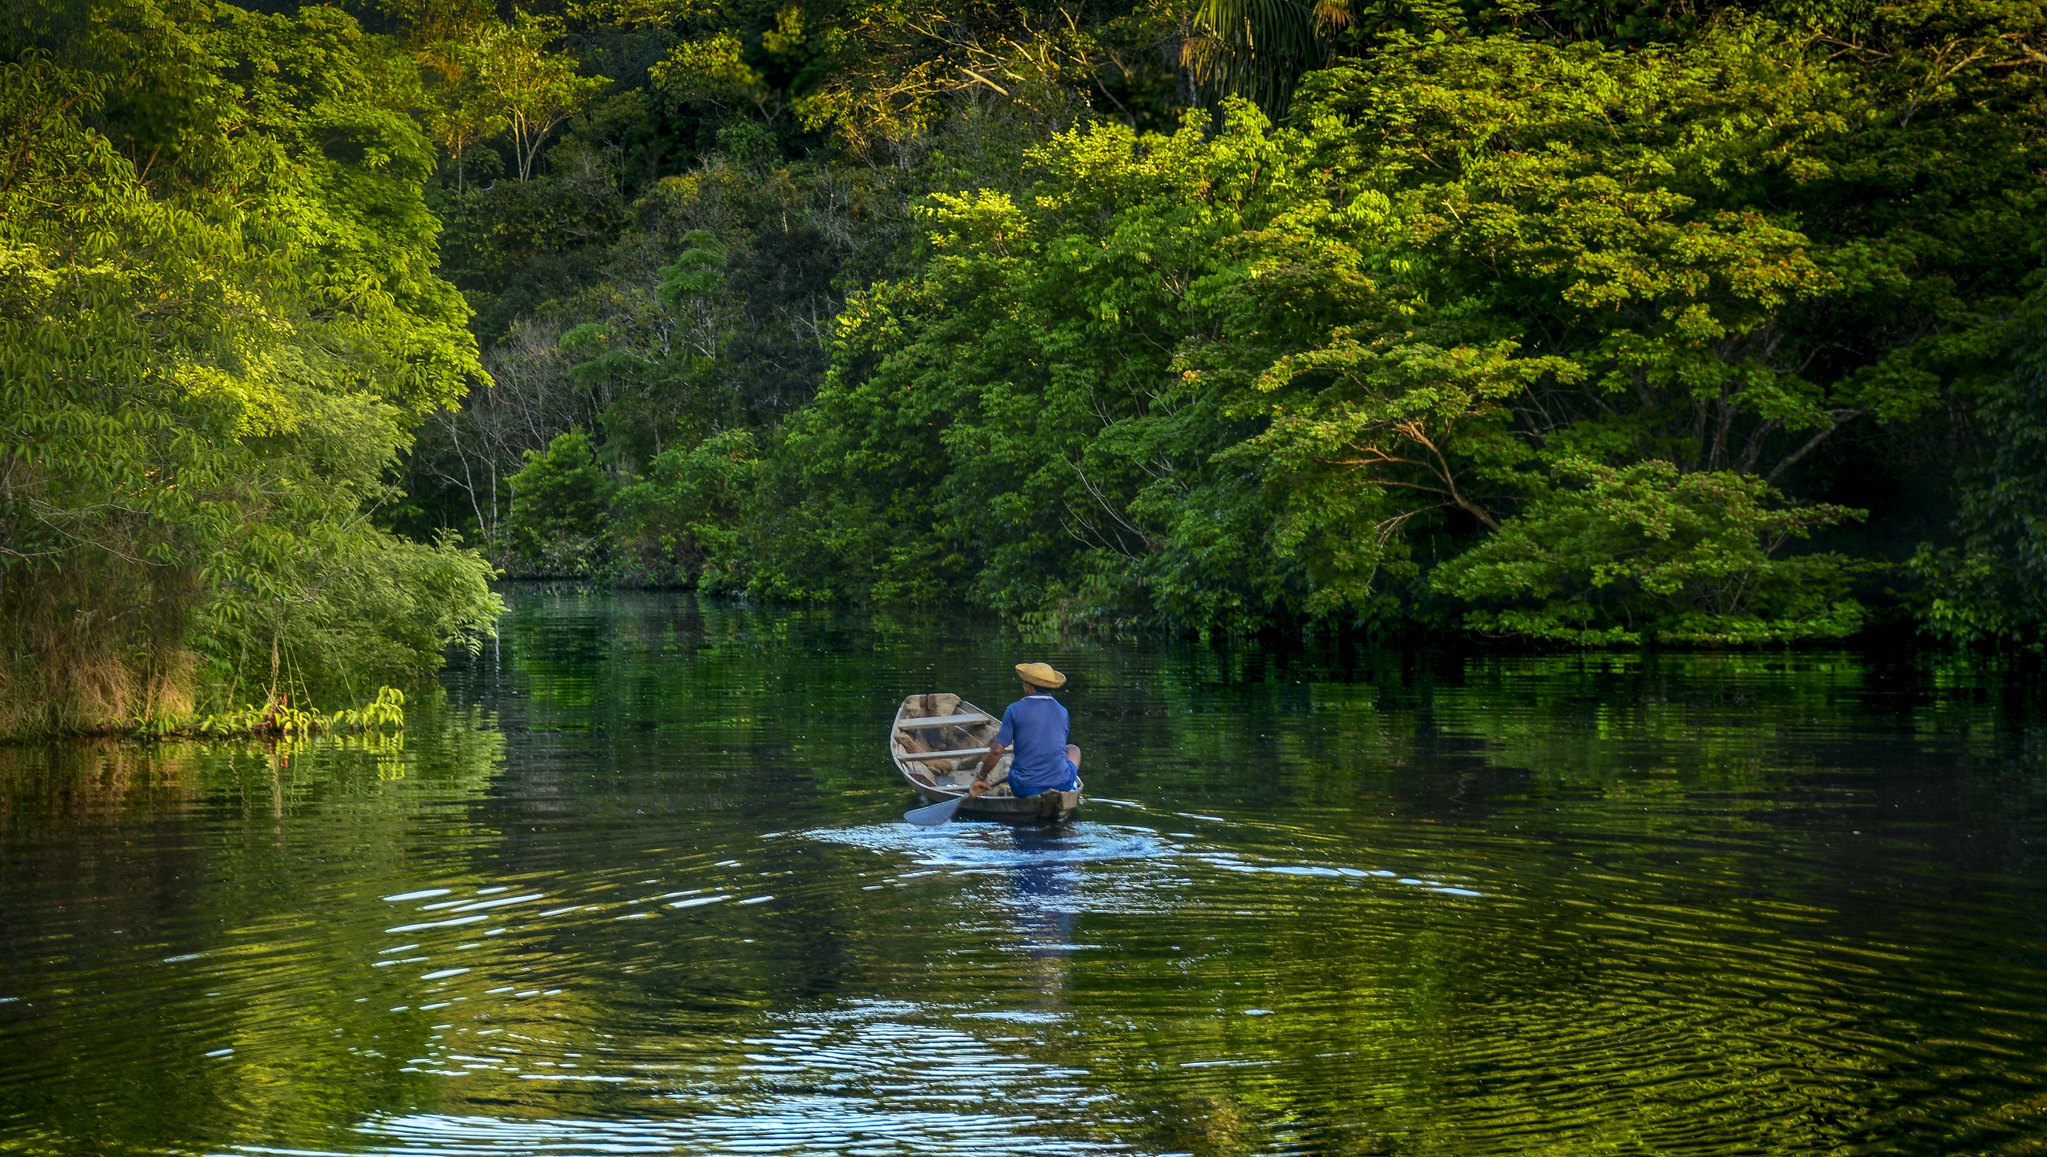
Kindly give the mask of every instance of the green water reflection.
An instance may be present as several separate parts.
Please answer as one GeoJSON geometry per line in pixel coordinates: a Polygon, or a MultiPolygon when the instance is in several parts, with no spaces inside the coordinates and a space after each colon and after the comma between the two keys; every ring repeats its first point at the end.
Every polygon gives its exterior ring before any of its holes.
{"type": "Polygon", "coordinates": [[[1955,668],[1840,654],[1506,657],[1075,644],[1034,651],[1065,670],[1093,801],[1065,829],[911,828],[881,741],[895,701],[908,690],[949,689],[997,706],[1015,647],[974,622],[758,612],[677,598],[516,589],[502,645],[450,671],[445,699],[415,709],[403,741],[303,747],[0,749],[0,1149],[30,1153],[1387,1153],[2036,1153],[2047,1130],[2047,790],[2036,685],[1955,668]]]}

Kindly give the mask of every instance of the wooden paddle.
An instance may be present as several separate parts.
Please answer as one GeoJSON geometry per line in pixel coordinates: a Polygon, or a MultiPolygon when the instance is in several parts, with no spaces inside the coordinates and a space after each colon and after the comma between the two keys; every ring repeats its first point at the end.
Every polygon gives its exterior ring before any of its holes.
{"type": "Polygon", "coordinates": [[[963,794],[909,811],[904,814],[904,819],[915,825],[929,827],[939,826],[949,822],[968,795],[963,794]]]}
{"type": "MultiPolygon", "coordinates": [[[[919,826],[934,827],[948,823],[964,801],[976,794],[970,786],[967,792],[958,796],[906,812],[904,816],[905,820],[919,826]]],[[[1000,744],[993,744],[987,752],[973,786],[983,786],[984,792],[988,789],[984,779],[1005,750],[1000,744]]]]}

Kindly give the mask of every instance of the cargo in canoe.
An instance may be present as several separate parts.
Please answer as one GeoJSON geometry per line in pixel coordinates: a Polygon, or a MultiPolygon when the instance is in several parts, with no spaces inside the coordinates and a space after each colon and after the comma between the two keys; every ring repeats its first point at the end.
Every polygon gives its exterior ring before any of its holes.
{"type": "MultiPolygon", "coordinates": [[[[938,803],[966,793],[1000,728],[1000,718],[983,711],[953,693],[929,693],[908,696],[900,706],[890,729],[890,753],[899,772],[926,803],[938,803]]],[[[1012,755],[1005,753],[990,773],[991,790],[980,797],[967,799],[960,805],[960,814],[1016,822],[1059,822],[1071,818],[1082,801],[1081,789],[1049,792],[1020,798],[1011,794],[1007,778],[1012,755]]]]}

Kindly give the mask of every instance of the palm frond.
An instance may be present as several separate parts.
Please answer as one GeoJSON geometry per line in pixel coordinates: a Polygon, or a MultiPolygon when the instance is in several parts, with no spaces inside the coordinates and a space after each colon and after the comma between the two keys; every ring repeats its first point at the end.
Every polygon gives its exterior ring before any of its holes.
{"type": "Polygon", "coordinates": [[[1207,96],[1241,95],[1260,105],[1270,115],[1280,115],[1300,75],[1327,62],[1330,35],[1351,23],[1350,0],[1201,0],[1193,14],[1194,35],[1183,45],[1181,62],[1207,96]]]}

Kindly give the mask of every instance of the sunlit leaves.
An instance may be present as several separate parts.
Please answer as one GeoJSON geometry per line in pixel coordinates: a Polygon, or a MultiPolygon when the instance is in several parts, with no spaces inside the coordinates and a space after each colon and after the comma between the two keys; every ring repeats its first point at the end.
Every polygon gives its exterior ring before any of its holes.
{"type": "Polygon", "coordinates": [[[851,0],[828,23],[805,35],[822,57],[815,84],[793,95],[792,108],[807,127],[831,130],[858,152],[915,148],[949,115],[992,115],[1010,118],[1040,140],[1051,132],[1071,127],[1098,111],[1130,116],[1133,110],[1118,104],[1132,86],[1168,85],[1156,47],[1174,17],[1166,7],[1128,2],[1090,5],[1035,2],[851,0]]]}
{"type": "Polygon", "coordinates": [[[299,20],[222,8],[203,21],[138,0],[101,10],[113,24],[156,27],[182,50],[169,59],[150,43],[98,42],[0,64],[0,149],[19,162],[0,183],[0,355],[22,388],[0,421],[0,591],[9,637],[3,729],[117,725],[189,711],[198,695],[236,698],[318,686],[338,693],[351,665],[395,676],[433,663],[446,640],[487,627],[492,606],[480,561],[455,547],[402,545],[363,524],[362,508],[388,496],[384,475],[414,420],[456,398],[479,372],[462,302],[434,273],[437,226],[419,198],[434,156],[400,109],[412,64],[333,9],[311,9],[299,20]],[[125,103],[125,90],[143,90],[179,108],[177,139],[152,145],[146,107],[125,103]]]}
{"type": "Polygon", "coordinates": [[[649,77],[655,88],[680,102],[721,105],[740,100],[756,100],[765,95],[761,76],[744,60],[742,43],[730,32],[721,32],[705,38],[683,41],[670,50],[666,57],[651,67],[649,77]]]}
{"type": "Polygon", "coordinates": [[[474,32],[461,57],[478,93],[475,99],[502,119],[511,134],[516,170],[521,180],[531,179],[540,147],[552,131],[607,82],[603,77],[583,75],[574,57],[551,50],[564,34],[560,20],[518,11],[509,23],[492,20],[474,32]]]}

